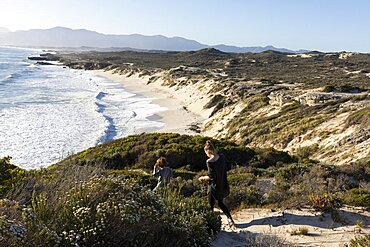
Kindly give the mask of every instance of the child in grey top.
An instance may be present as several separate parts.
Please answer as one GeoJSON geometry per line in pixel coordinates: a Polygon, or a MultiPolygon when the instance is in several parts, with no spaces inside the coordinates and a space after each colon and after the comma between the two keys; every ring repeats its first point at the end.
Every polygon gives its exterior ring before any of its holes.
{"type": "Polygon", "coordinates": [[[155,191],[159,189],[159,188],[163,188],[167,183],[169,183],[173,175],[172,169],[168,167],[167,166],[167,162],[165,158],[163,157],[159,157],[161,158],[158,158],[154,166],[153,173],[154,176],[158,178],[158,182],[156,186],[153,191],[155,191]]]}

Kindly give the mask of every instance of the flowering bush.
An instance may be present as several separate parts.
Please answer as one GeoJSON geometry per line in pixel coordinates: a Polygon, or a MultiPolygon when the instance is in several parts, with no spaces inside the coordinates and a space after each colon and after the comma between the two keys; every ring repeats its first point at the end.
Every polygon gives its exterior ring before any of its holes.
{"type": "MultiPolygon", "coordinates": [[[[209,246],[215,233],[220,230],[220,217],[210,211],[206,201],[199,198],[186,198],[175,191],[155,193],[132,180],[123,179],[116,177],[96,176],[86,181],[82,181],[66,191],[55,191],[53,195],[45,193],[33,193],[30,207],[22,206],[13,207],[12,213],[8,213],[0,219],[0,245],[4,243],[8,246],[209,246]],[[16,217],[16,221],[11,219],[16,217]]],[[[4,209],[10,206],[5,204],[4,209]]]]}
{"type": "Polygon", "coordinates": [[[0,246],[50,246],[59,245],[61,239],[56,232],[50,229],[45,225],[40,223],[36,217],[32,209],[25,206],[21,206],[16,202],[5,199],[0,199],[0,212],[2,216],[0,218],[0,246]]]}
{"type": "Polygon", "coordinates": [[[335,208],[336,204],[334,198],[326,193],[321,194],[323,195],[311,195],[308,197],[309,201],[311,204],[312,208],[313,208],[318,211],[323,211],[321,212],[329,211],[335,208]]]}

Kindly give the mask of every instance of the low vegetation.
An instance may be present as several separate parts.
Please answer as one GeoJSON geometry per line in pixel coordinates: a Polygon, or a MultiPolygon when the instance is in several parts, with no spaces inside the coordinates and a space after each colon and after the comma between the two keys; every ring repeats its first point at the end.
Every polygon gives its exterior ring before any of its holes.
{"type": "Polygon", "coordinates": [[[361,127],[365,127],[370,126],[370,107],[367,107],[356,111],[350,115],[347,119],[346,123],[346,127],[348,127],[352,125],[360,125],[361,127]]]}
{"type": "MultiPolygon", "coordinates": [[[[73,156],[49,168],[36,171],[25,171],[10,164],[10,157],[0,159],[2,198],[0,202],[0,246],[98,246],[103,244],[107,246],[210,246],[212,240],[221,227],[220,216],[210,211],[206,199],[206,184],[197,180],[199,176],[206,174],[205,155],[203,151],[205,137],[155,133],[131,136],[89,149],[73,156]],[[170,185],[158,193],[151,192],[157,181],[150,173],[159,148],[163,149],[174,170],[174,177],[170,185]]],[[[292,157],[286,153],[272,149],[255,149],[243,148],[231,142],[213,140],[217,147],[226,154],[230,165],[228,175],[231,191],[230,195],[226,198],[226,203],[232,210],[249,207],[311,207],[316,210],[335,212],[335,208],[343,204],[366,207],[370,206],[370,164],[365,160],[361,163],[342,166],[325,165],[296,157],[292,157]]],[[[258,242],[257,238],[247,240],[258,242]]]]}
{"type": "MultiPolygon", "coordinates": [[[[190,170],[197,171],[205,169],[204,153],[203,149],[205,141],[210,138],[199,136],[189,136],[172,133],[164,134],[151,133],[132,136],[112,141],[96,147],[88,149],[85,151],[70,157],[67,162],[76,162],[82,165],[92,165],[96,162],[103,163],[108,168],[117,169],[132,168],[151,169],[157,157],[157,150],[163,150],[166,157],[171,168],[175,168],[186,167],[190,170]]],[[[239,146],[232,142],[215,140],[215,143],[218,147],[220,152],[223,152],[228,158],[228,162],[231,166],[242,165],[246,165],[255,156],[255,152],[251,149],[239,146]]]]}
{"type": "Polygon", "coordinates": [[[350,243],[344,245],[344,247],[366,247],[370,246],[370,235],[368,234],[364,236],[359,236],[351,240],[350,243]]]}
{"type": "Polygon", "coordinates": [[[24,170],[21,169],[16,166],[11,164],[10,161],[11,157],[2,157],[4,158],[0,158],[0,196],[4,196],[5,192],[12,188],[14,188],[22,179],[24,174],[24,170]]]}
{"type": "Polygon", "coordinates": [[[167,188],[157,193],[150,191],[150,183],[144,186],[138,183],[134,178],[128,179],[103,169],[70,164],[66,167],[49,170],[27,172],[23,182],[16,188],[10,190],[6,199],[0,200],[0,245],[5,246],[149,246],[209,246],[214,236],[220,229],[221,224],[219,215],[210,211],[205,197],[183,197],[177,187],[167,188]],[[76,171],[81,172],[75,177],[64,177],[76,171]]]}
{"type": "MultiPolygon", "coordinates": [[[[115,69],[122,71],[135,70],[144,74],[150,74],[159,70],[171,70],[171,74],[177,77],[188,77],[200,75],[218,79],[222,85],[232,81],[236,82],[254,80],[259,81],[268,86],[283,82],[288,84],[301,83],[309,87],[314,87],[326,85],[329,91],[351,92],[368,87],[364,82],[369,80],[367,76],[370,58],[369,54],[354,54],[346,59],[340,59],[340,53],[322,53],[318,52],[308,53],[309,57],[304,58],[274,51],[268,51],[260,53],[227,53],[211,48],[197,51],[181,52],[135,52],[137,51],[64,53],[44,55],[45,59],[54,60],[59,60],[69,67],[84,69],[115,69]],[[214,72],[225,72],[227,77],[220,77],[214,72]],[[190,70],[183,69],[185,66],[196,69],[190,70]],[[347,72],[358,71],[358,73],[349,73],[347,72]]],[[[244,90],[236,93],[243,94],[244,90]]]]}
{"type": "Polygon", "coordinates": [[[267,116],[263,115],[258,116],[253,116],[254,109],[247,106],[241,114],[228,123],[229,132],[227,137],[231,138],[237,134],[242,143],[246,145],[254,145],[262,143],[267,143],[276,147],[283,149],[295,138],[308,132],[327,120],[332,118],[339,113],[338,112],[340,105],[351,99],[344,99],[333,102],[328,102],[323,104],[310,106],[308,105],[303,105],[295,101],[282,107],[280,111],[275,114],[267,116]]]}
{"type": "Polygon", "coordinates": [[[245,246],[262,247],[294,247],[296,246],[284,240],[273,235],[263,234],[257,234],[251,233],[246,237],[245,246]]]}
{"type": "Polygon", "coordinates": [[[304,227],[300,227],[300,228],[292,230],[290,233],[292,236],[297,235],[304,235],[304,236],[308,235],[308,229],[304,227]]]}

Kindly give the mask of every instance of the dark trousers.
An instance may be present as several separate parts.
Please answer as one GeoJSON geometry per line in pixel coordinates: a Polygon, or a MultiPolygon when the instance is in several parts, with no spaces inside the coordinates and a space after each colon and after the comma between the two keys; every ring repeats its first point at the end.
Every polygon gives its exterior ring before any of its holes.
{"type": "MultiPolygon", "coordinates": [[[[220,208],[223,212],[228,218],[232,219],[229,209],[227,208],[223,201],[223,199],[221,199],[217,200],[217,201],[220,208]]],[[[215,202],[216,200],[212,194],[213,193],[208,193],[208,200],[212,211],[214,210],[215,202]]]]}

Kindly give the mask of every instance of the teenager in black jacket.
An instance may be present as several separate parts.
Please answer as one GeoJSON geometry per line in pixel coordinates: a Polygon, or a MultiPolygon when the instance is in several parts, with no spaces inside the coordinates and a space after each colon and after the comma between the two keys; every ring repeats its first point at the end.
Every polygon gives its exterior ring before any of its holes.
{"type": "Polygon", "coordinates": [[[216,199],[220,208],[224,213],[227,217],[229,224],[233,225],[234,223],[231,215],[229,210],[226,206],[223,201],[224,198],[229,195],[230,191],[227,179],[227,172],[225,158],[223,154],[218,154],[216,149],[210,141],[207,141],[205,145],[204,150],[206,154],[209,158],[207,161],[208,175],[199,177],[200,181],[208,180],[209,182],[207,194],[208,194],[208,200],[213,211],[215,203],[216,199]]]}

